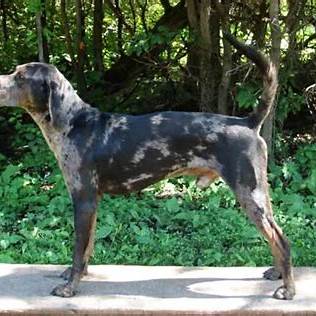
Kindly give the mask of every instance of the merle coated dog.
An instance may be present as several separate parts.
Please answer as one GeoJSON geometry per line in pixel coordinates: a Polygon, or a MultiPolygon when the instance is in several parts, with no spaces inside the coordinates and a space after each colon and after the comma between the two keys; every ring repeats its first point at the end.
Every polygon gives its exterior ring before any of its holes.
{"type": "Polygon", "coordinates": [[[81,99],[67,80],[54,66],[41,63],[30,63],[18,66],[13,74],[0,76],[0,106],[20,106],[30,114],[41,130],[50,148],[54,152],[62,172],[73,203],[75,227],[75,242],[72,267],[67,269],[63,274],[68,283],[57,286],[51,293],[58,296],[69,297],[76,293],[80,279],[87,271],[87,266],[93,247],[97,205],[103,193],[118,194],[141,190],[149,185],[166,177],[184,175],[194,175],[198,177],[198,185],[206,186],[218,176],[222,177],[234,192],[237,199],[249,217],[269,242],[275,261],[275,267],[268,270],[264,275],[268,279],[283,278],[283,284],[273,293],[276,299],[292,299],[295,293],[289,244],[274,219],[269,197],[267,178],[267,153],[266,144],[258,133],[273,104],[277,88],[277,81],[275,69],[269,59],[254,49],[241,43],[230,35],[226,35],[227,40],[256,64],[263,78],[263,91],[259,105],[249,116],[244,118],[205,113],[171,112],[162,112],[136,116],[104,113],[90,106],[81,99]]]}

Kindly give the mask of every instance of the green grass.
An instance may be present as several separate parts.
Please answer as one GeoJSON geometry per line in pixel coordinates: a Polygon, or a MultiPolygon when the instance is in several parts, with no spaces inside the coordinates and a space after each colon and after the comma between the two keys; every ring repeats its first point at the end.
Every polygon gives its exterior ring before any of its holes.
{"type": "MultiPolygon", "coordinates": [[[[189,265],[228,266],[249,265],[253,266],[270,265],[272,260],[268,244],[259,234],[236,203],[233,195],[223,182],[218,181],[205,190],[197,189],[193,178],[180,178],[162,181],[138,194],[114,197],[105,195],[99,207],[95,249],[92,264],[108,263],[158,265],[189,265]]],[[[32,137],[30,132],[31,144],[17,160],[8,161],[7,157],[0,157],[0,262],[35,263],[70,263],[72,256],[73,230],[72,207],[61,175],[56,165],[55,160],[38,134],[32,137]]],[[[270,180],[271,184],[271,191],[276,219],[290,240],[295,265],[308,266],[316,266],[316,145],[306,145],[299,148],[294,156],[271,168],[270,180]]]]}

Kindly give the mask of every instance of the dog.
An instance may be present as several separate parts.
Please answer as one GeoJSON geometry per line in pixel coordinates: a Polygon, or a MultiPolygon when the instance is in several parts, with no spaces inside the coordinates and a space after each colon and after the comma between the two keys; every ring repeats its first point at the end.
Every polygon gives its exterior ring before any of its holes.
{"type": "Polygon", "coordinates": [[[268,58],[253,48],[240,42],[229,34],[225,34],[226,39],[237,49],[255,63],[263,78],[263,90],[258,107],[247,117],[241,118],[208,113],[174,112],[159,112],[137,116],[129,115],[104,113],[90,106],[79,97],[71,85],[59,71],[52,65],[34,62],[18,66],[13,74],[0,76],[0,105],[12,107],[19,106],[28,112],[40,128],[62,171],[74,208],[75,240],[72,267],[68,268],[62,275],[68,282],[53,289],[52,294],[63,297],[70,297],[76,294],[81,277],[87,273],[88,261],[93,248],[97,205],[103,193],[122,194],[140,190],[166,177],[185,175],[193,175],[198,177],[198,185],[205,187],[217,177],[222,177],[234,192],[238,201],[259,230],[269,242],[276,265],[265,273],[264,277],[268,279],[283,278],[283,285],[276,289],[274,298],[288,300],[294,298],[295,290],[289,244],[274,219],[268,191],[267,174],[267,149],[264,141],[259,134],[260,128],[272,107],[277,89],[277,81],[275,68],[268,58]]]}

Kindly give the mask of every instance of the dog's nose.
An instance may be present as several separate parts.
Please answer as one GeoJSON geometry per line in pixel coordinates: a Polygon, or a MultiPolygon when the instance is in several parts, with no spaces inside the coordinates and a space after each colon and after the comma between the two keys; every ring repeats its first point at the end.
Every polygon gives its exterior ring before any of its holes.
{"type": "Polygon", "coordinates": [[[8,85],[9,83],[8,76],[4,75],[1,75],[0,78],[0,92],[4,91],[8,85]]]}
{"type": "Polygon", "coordinates": [[[12,91],[13,83],[11,79],[10,75],[1,75],[0,78],[0,106],[12,106],[13,100],[14,102],[13,98],[10,98],[10,95],[12,91]]]}

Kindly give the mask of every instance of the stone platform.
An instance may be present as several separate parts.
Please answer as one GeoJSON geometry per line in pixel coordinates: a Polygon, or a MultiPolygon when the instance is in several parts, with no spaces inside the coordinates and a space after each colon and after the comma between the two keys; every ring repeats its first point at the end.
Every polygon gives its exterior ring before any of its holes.
{"type": "Polygon", "coordinates": [[[275,289],[280,285],[282,281],[268,281],[261,278],[262,274],[266,268],[236,267],[225,268],[215,267],[208,268],[200,267],[174,267],[120,266],[102,265],[89,267],[89,275],[82,280],[79,293],[74,298],[64,298],[54,297],[49,294],[53,287],[63,282],[58,276],[66,267],[51,265],[22,265],[0,264],[0,315],[149,315],[153,316],[182,315],[310,315],[316,315],[316,268],[295,268],[295,274],[297,294],[293,301],[279,301],[271,297],[275,289]]]}

